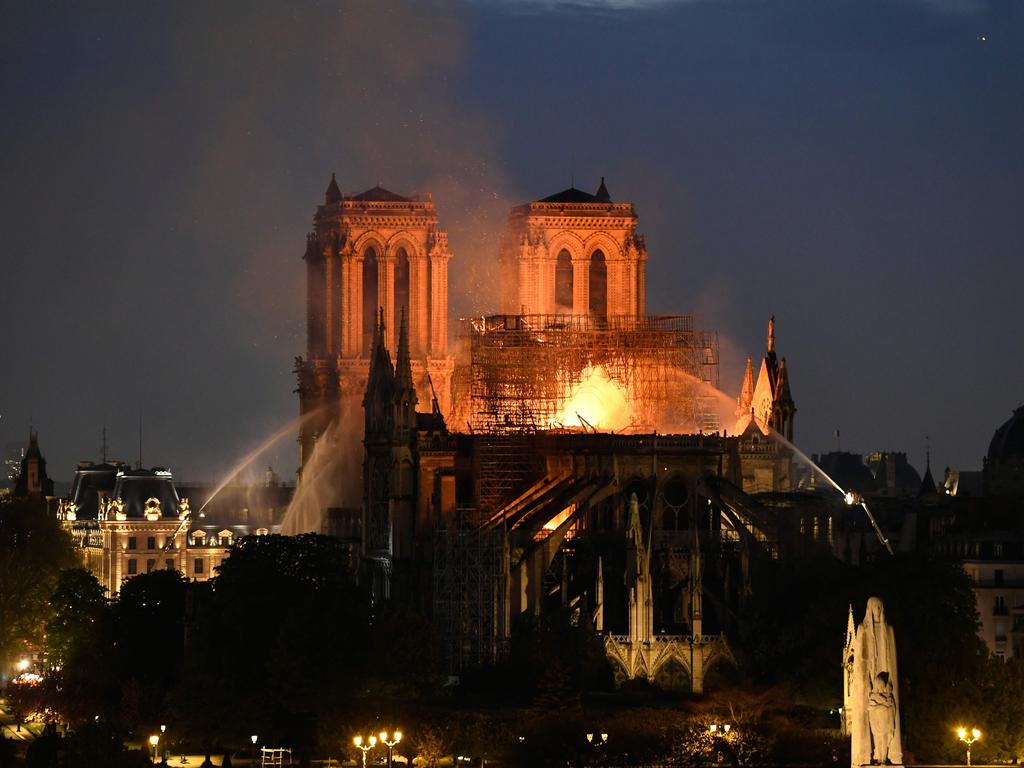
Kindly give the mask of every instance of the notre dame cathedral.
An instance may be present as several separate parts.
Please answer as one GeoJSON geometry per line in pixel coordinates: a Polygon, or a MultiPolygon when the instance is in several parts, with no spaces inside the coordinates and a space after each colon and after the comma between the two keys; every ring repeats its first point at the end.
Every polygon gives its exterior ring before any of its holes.
{"type": "Polygon", "coordinates": [[[705,664],[727,654],[706,637],[728,620],[702,612],[702,593],[714,593],[721,607],[742,598],[743,575],[752,546],[776,554],[782,544],[770,510],[750,504],[750,492],[789,490],[791,455],[768,435],[773,429],[792,437],[794,409],[785,362],[776,359],[773,323],[756,385],[751,362],[739,398],[722,405],[718,384],[718,336],[698,328],[693,315],[650,316],[645,311],[647,249],[633,204],[613,201],[603,179],[595,195],[572,188],[513,208],[496,257],[500,275],[500,313],[467,320],[451,332],[457,354],[449,353],[448,296],[449,243],[430,197],[404,197],[378,187],[359,194],[343,194],[333,176],[307,239],[307,356],[296,361],[302,419],[299,440],[304,468],[320,444],[337,453],[339,443],[321,440],[333,424],[362,457],[362,471],[334,472],[358,489],[358,504],[347,502],[362,570],[377,595],[416,603],[444,629],[446,664],[454,672],[497,658],[518,616],[535,614],[551,603],[587,611],[598,629],[607,633],[609,655],[621,677],[688,678],[691,691],[702,688],[705,664]]]}

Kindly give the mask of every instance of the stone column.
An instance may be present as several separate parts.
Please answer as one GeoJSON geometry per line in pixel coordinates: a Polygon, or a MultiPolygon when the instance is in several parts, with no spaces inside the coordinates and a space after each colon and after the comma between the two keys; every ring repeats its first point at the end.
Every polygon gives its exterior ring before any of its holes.
{"type": "Polygon", "coordinates": [[[645,304],[646,300],[645,270],[646,254],[642,253],[637,263],[637,315],[641,317],[645,314],[646,310],[645,304]]]}
{"type": "Polygon", "coordinates": [[[341,316],[341,278],[340,257],[333,247],[325,250],[325,278],[327,298],[326,336],[325,355],[330,356],[336,355],[340,348],[341,316]]]}
{"type": "Polygon", "coordinates": [[[514,309],[515,313],[523,312],[527,313],[531,313],[535,304],[535,270],[530,258],[526,253],[521,253],[519,261],[519,293],[518,304],[514,309]]]}
{"type": "Polygon", "coordinates": [[[341,356],[347,358],[357,357],[359,346],[356,333],[358,327],[357,320],[357,315],[361,315],[361,272],[351,252],[342,254],[341,259],[342,334],[341,356]],[[358,274],[359,278],[358,284],[353,279],[353,274],[358,274]]]}
{"type": "Polygon", "coordinates": [[[548,254],[538,253],[538,274],[539,278],[537,314],[553,314],[555,310],[555,282],[556,260],[551,258],[548,254]]]}
{"type": "Polygon", "coordinates": [[[589,315],[589,258],[573,256],[572,260],[573,270],[573,314],[580,315],[589,315]]]}
{"type": "Polygon", "coordinates": [[[427,258],[418,248],[415,254],[410,255],[409,267],[410,271],[409,280],[410,285],[409,310],[409,327],[411,351],[414,357],[421,357],[426,353],[429,343],[429,335],[430,301],[428,277],[428,263],[427,258]]]}
{"type": "Polygon", "coordinates": [[[362,344],[363,334],[363,273],[365,262],[363,255],[352,258],[350,274],[350,281],[352,313],[351,339],[354,358],[363,356],[362,344]]]}
{"type": "Polygon", "coordinates": [[[378,268],[378,307],[383,307],[386,330],[386,345],[393,357],[397,349],[396,345],[398,330],[393,323],[395,294],[394,287],[394,276],[395,258],[391,253],[387,255],[379,257],[378,268]]]}
{"type": "Polygon", "coordinates": [[[441,357],[447,354],[447,322],[448,300],[448,262],[451,254],[441,252],[430,255],[430,287],[429,294],[431,306],[430,319],[430,355],[437,357],[441,357]]]}
{"type": "Polygon", "coordinates": [[[632,260],[623,258],[620,263],[620,287],[621,303],[617,312],[632,318],[635,314],[635,280],[632,278],[634,273],[632,260]]]}

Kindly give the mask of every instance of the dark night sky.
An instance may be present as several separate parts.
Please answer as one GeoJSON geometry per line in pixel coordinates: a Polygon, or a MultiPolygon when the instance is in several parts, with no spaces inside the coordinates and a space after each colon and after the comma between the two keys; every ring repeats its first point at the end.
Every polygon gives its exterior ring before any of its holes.
{"type": "MultiPolygon", "coordinates": [[[[68,479],[78,458],[97,458],[105,419],[114,456],[135,460],[139,412],[143,412],[145,462],[171,465],[179,477],[209,480],[297,413],[291,358],[303,352],[303,236],[333,170],[348,192],[380,183],[399,192],[432,191],[453,245],[453,315],[494,308],[491,266],[507,206],[576,185],[594,189],[603,174],[614,198],[636,202],[650,251],[648,311],[698,311],[722,335],[722,388],[735,394],[744,358],[763,352],[765,320],[773,312],[798,407],[797,442],[806,452],[830,450],[841,427],[844,449],[905,449],[923,470],[926,434],[937,466],[978,467],[992,432],[1024,397],[1021,311],[1024,162],[1024,4],[1018,0],[589,0],[485,0],[457,5],[226,3],[7,4],[0,32],[0,117],[3,371],[0,377],[0,444],[25,440],[31,413],[54,477],[68,479]]],[[[266,456],[286,476],[295,469],[295,445],[286,439],[266,456]]]]}

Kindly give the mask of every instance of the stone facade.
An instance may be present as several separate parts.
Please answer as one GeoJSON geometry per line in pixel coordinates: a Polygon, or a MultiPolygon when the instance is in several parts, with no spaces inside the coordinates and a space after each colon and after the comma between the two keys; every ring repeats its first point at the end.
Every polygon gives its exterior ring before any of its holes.
{"type": "Polygon", "coordinates": [[[378,187],[356,195],[343,195],[333,177],[322,205],[318,206],[304,256],[307,267],[307,356],[296,361],[301,413],[307,416],[300,429],[300,464],[306,464],[316,439],[333,420],[355,417],[366,387],[377,317],[382,311],[388,348],[395,349],[402,313],[408,317],[412,378],[422,401],[431,402],[434,391],[443,408],[449,407],[453,360],[448,354],[448,263],[451,258],[446,231],[440,230],[435,206],[428,196],[404,197],[378,187]]]}
{"type": "Polygon", "coordinates": [[[269,534],[271,527],[217,522],[206,516],[195,519],[188,497],[179,496],[170,471],[161,468],[131,469],[124,465],[83,462],[77,469],[70,498],[58,500],[57,517],[79,545],[85,566],[93,573],[111,596],[118,594],[125,580],[140,574],[162,569],[175,570],[193,581],[204,581],[216,576],[216,569],[229,554],[233,542],[242,536],[269,534]]]}
{"type": "Polygon", "coordinates": [[[563,314],[590,315],[602,320],[619,316],[637,318],[645,313],[645,269],[647,254],[643,236],[636,231],[638,218],[632,203],[612,203],[603,180],[597,194],[591,195],[573,188],[541,200],[512,208],[500,253],[501,277],[501,312],[505,314],[563,314]]]}

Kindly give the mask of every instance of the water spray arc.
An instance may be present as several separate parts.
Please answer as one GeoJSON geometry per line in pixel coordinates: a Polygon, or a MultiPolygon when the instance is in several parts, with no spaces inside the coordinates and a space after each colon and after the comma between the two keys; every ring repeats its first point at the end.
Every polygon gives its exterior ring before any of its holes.
{"type": "MultiPolygon", "coordinates": [[[[313,417],[323,409],[312,410],[293,419],[273,433],[247,454],[233,467],[216,487],[199,509],[197,513],[200,518],[205,516],[204,510],[218,494],[248,466],[273,445],[286,436],[294,433],[297,428],[307,420],[313,417]]],[[[164,549],[169,549],[176,540],[178,535],[186,529],[192,518],[192,513],[190,509],[182,515],[179,525],[168,539],[164,549]]]]}
{"type": "MultiPolygon", "coordinates": [[[[864,499],[858,494],[844,489],[806,454],[774,428],[756,416],[752,414],[754,421],[758,427],[772,439],[789,449],[805,463],[808,467],[842,495],[844,502],[849,506],[859,506],[864,510],[879,541],[890,555],[895,555],[889,540],[884,534],[877,521],[864,499]]],[[[718,402],[723,421],[736,401],[709,383],[703,382],[703,391],[718,402]]]]}
{"type": "Polygon", "coordinates": [[[758,424],[764,427],[772,438],[789,448],[839,492],[843,497],[844,502],[849,506],[859,506],[863,508],[876,535],[890,556],[895,555],[890,542],[883,533],[874,516],[868,507],[865,500],[857,493],[845,490],[837,483],[803,452],[771,426],[758,420],[758,424]]]}

